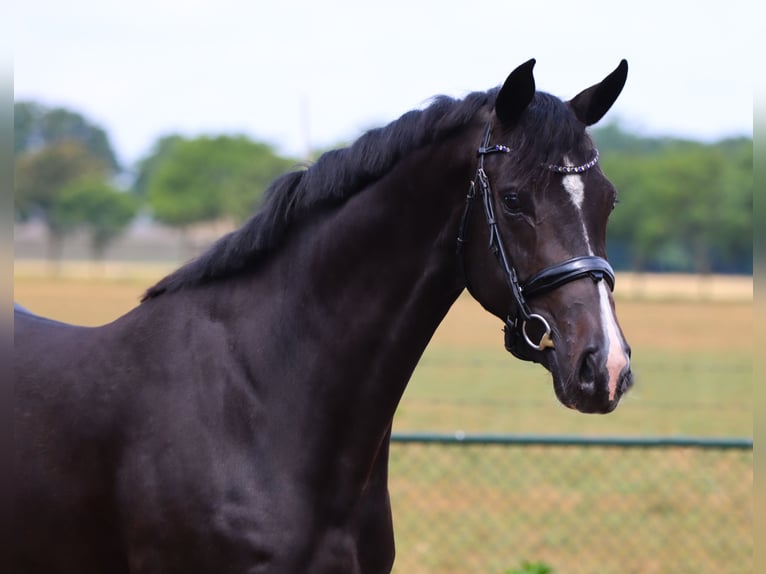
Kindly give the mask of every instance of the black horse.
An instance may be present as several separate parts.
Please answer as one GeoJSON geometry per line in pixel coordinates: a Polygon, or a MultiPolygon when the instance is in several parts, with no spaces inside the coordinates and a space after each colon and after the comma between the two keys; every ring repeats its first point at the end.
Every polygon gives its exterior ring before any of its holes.
{"type": "Polygon", "coordinates": [[[348,148],[325,153],[313,166],[281,176],[270,188],[262,206],[247,223],[148,290],[139,306],[110,324],[92,329],[58,323],[19,310],[15,316],[15,571],[19,573],[379,573],[391,570],[394,558],[393,530],[387,487],[387,465],[392,418],[410,376],[437,326],[464,288],[505,324],[505,345],[516,357],[541,363],[552,375],[555,393],[564,405],[584,412],[607,413],[631,385],[629,350],[614,315],[612,270],[605,259],[605,228],[617,194],[598,166],[598,154],[585,129],[606,114],[623,87],[628,69],[624,61],[604,80],[567,102],[535,90],[532,60],[518,67],[500,88],[455,99],[441,97],[382,128],[369,131],[348,148]]]}

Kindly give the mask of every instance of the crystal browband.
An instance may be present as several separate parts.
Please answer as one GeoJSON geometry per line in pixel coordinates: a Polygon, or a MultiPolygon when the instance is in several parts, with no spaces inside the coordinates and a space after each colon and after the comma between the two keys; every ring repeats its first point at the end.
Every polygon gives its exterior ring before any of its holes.
{"type": "Polygon", "coordinates": [[[599,158],[599,154],[598,150],[594,150],[595,154],[594,158],[590,161],[581,165],[566,165],[562,166],[551,164],[545,165],[547,170],[562,174],[577,174],[582,173],[595,166],[598,162],[599,158]]]}

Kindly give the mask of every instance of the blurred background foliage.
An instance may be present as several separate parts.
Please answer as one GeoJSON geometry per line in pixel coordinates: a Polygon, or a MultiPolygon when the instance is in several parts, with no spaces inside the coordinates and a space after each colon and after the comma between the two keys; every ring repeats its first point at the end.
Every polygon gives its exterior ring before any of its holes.
{"type": "MultiPolygon", "coordinates": [[[[270,145],[236,133],[189,138],[173,133],[159,139],[145,157],[132,166],[122,166],[112,147],[106,130],[74,110],[50,108],[36,102],[21,101],[14,104],[15,144],[15,216],[17,221],[41,220],[48,232],[48,258],[59,259],[63,240],[77,230],[89,234],[93,259],[103,258],[111,242],[125,232],[136,217],[143,216],[180,231],[182,239],[194,225],[224,220],[234,226],[245,220],[255,209],[269,182],[282,172],[300,166],[300,158],[283,157],[270,145]]],[[[591,131],[601,152],[603,169],[618,189],[619,204],[609,223],[609,257],[617,270],[752,274],[753,139],[735,138],[708,143],[669,138],[643,137],[625,130],[619,123],[610,123],[591,131]]]]}

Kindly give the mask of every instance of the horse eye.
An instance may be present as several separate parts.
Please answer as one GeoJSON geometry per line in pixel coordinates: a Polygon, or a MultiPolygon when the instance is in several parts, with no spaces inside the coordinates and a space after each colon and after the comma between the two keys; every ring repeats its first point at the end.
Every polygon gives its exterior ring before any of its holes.
{"type": "Polygon", "coordinates": [[[518,212],[521,208],[521,198],[517,192],[510,192],[503,195],[503,201],[504,207],[508,210],[512,212],[518,212]]]}

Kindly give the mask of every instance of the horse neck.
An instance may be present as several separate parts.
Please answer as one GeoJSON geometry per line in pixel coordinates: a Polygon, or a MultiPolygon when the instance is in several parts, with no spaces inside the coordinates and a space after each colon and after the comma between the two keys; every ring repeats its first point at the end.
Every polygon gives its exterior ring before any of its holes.
{"type": "Polygon", "coordinates": [[[474,140],[480,136],[480,127],[467,144],[457,144],[458,138],[422,149],[403,159],[389,174],[347,200],[341,207],[305,222],[293,231],[287,243],[241,292],[257,317],[239,316],[243,330],[260,331],[254,339],[269,341],[268,350],[261,345],[253,357],[255,373],[265,364],[282,386],[281,397],[306,397],[292,402],[284,414],[297,424],[292,430],[300,440],[321,441],[323,436],[335,436],[333,448],[373,454],[391,424],[393,414],[415,366],[440,322],[464,287],[456,252],[456,239],[465,196],[474,166],[474,140]]]}

